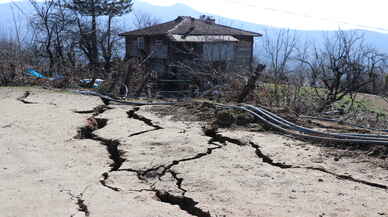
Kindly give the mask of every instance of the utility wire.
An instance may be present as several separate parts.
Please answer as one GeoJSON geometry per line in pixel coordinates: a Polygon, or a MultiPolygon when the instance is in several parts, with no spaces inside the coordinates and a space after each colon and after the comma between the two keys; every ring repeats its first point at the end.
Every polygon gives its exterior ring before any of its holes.
{"type": "Polygon", "coordinates": [[[260,7],[256,5],[249,3],[242,3],[238,1],[234,0],[229,0],[232,4],[241,6],[242,5],[246,6],[250,8],[254,8],[284,14],[312,19],[320,20],[325,22],[329,22],[339,24],[348,25],[364,29],[377,31],[382,32],[387,32],[388,34],[388,28],[383,28],[379,27],[360,24],[339,20],[331,18],[328,18],[313,16],[307,13],[299,13],[287,10],[279,9],[268,7],[260,7]]]}

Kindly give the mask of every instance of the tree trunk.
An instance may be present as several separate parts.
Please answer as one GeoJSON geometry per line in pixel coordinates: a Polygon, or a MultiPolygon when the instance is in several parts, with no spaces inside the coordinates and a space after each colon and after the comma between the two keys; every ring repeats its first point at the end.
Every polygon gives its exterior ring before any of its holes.
{"type": "Polygon", "coordinates": [[[91,48],[91,57],[90,61],[92,73],[92,79],[88,86],[90,88],[92,88],[97,78],[98,72],[98,57],[97,38],[97,31],[96,16],[94,12],[91,17],[92,17],[91,42],[92,47],[91,48]]]}
{"type": "Polygon", "coordinates": [[[135,97],[140,97],[141,94],[149,81],[151,76],[151,72],[147,72],[146,76],[145,77],[143,82],[138,89],[135,94],[135,97]]]}
{"type": "Polygon", "coordinates": [[[260,72],[262,72],[265,68],[267,66],[260,64],[259,64],[256,69],[253,75],[249,78],[246,86],[245,86],[240,94],[237,99],[237,102],[240,103],[244,102],[244,101],[249,94],[255,90],[257,81],[260,76],[260,72]]]}

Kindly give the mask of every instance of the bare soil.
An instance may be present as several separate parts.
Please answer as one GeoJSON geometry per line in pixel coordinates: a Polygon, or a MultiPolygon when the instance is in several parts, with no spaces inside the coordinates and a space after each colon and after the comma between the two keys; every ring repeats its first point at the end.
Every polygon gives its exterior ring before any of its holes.
{"type": "Polygon", "coordinates": [[[116,105],[102,106],[100,98],[34,88],[7,88],[0,88],[0,214],[5,217],[37,216],[41,217],[66,216],[98,216],[102,217],[123,216],[149,217],[192,216],[261,216],[265,217],[276,216],[388,216],[388,175],[386,155],[373,156],[369,150],[333,147],[328,145],[299,141],[271,132],[261,132],[240,128],[215,130],[204,127],[204,121],[214,119],[214,111],[208,108],[200,111],[196,108],[189,110],[190,105],[170,107],[170,114],[163,108],[151,106],[137,107],[116,105]],[[28,96],[22,97],[26,91],[31,92],[28,96]]]}

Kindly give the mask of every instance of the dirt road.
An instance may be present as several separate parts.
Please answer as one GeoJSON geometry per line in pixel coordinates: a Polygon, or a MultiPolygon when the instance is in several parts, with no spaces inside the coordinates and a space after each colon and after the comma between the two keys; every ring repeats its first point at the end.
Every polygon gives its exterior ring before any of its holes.
{"type": "Polygon", "coordinates": [[[387,159],[375,159],[306,143],[267,132],[252,132],[240,130],[222,130],[217,133],[203,131],[201,122],[172,121],[170,117],[156,115],[147,107],[118,106],[102,107],[99,98],[33,88],[0,88],[0,216],[8,217],[37,216],[41,217],[66,216],[120,217],[125,216],[143,217],[206,216],[230,217],[235,216],[334,216],[388,216],[388,170],[382,166],[387,159]],[[17,100],[27,89],[31,93],[24,102],[17,100]]]}

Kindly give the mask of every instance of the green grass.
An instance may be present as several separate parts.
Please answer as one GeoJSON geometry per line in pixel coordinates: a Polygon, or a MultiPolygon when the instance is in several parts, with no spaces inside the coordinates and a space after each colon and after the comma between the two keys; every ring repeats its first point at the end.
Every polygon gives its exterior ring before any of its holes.
{"type": "MultiPolygon", "coordinates": [[[[382,116],[388,116],[388,112],[380,105],[374,103],[370,100],[366,99],[361,99],[358,97],[357,96],[353,103],[353,109],[367,112],[374,113],[378,114],[382,116]]],[[[343,108],[347,108],[351,103],[351,97],[349,96],[345,96],[343,99],[335,103],[334,105],[339,108],[341,107],[343,108]]]]}
{"type": "MultiPolygon", "coordinates": [[[[370,99],[372,96],[365,94],[359,94],[353,103],[353,109],[366,112],[373,113],[388,117],[388,103],[375,103],[370,99]]],[[[314,99],[313,98],[317,99],[317,91],[320,96],[325,96],[326,92],[325,88],[302,87],[299,90],[298,96],[304,98],[309,98],[314,99]]],[[[276,85],[272,83],[264,83],[262,87],[272,92],[276,87],[281,94],[289,94],[288,86],[282,84],[276,85]]],[[[346,96],[342,98],[342,99],[332,105],[338,108],[343,108],[347,109],[351,103],[351,96],[346,96]]]]}

